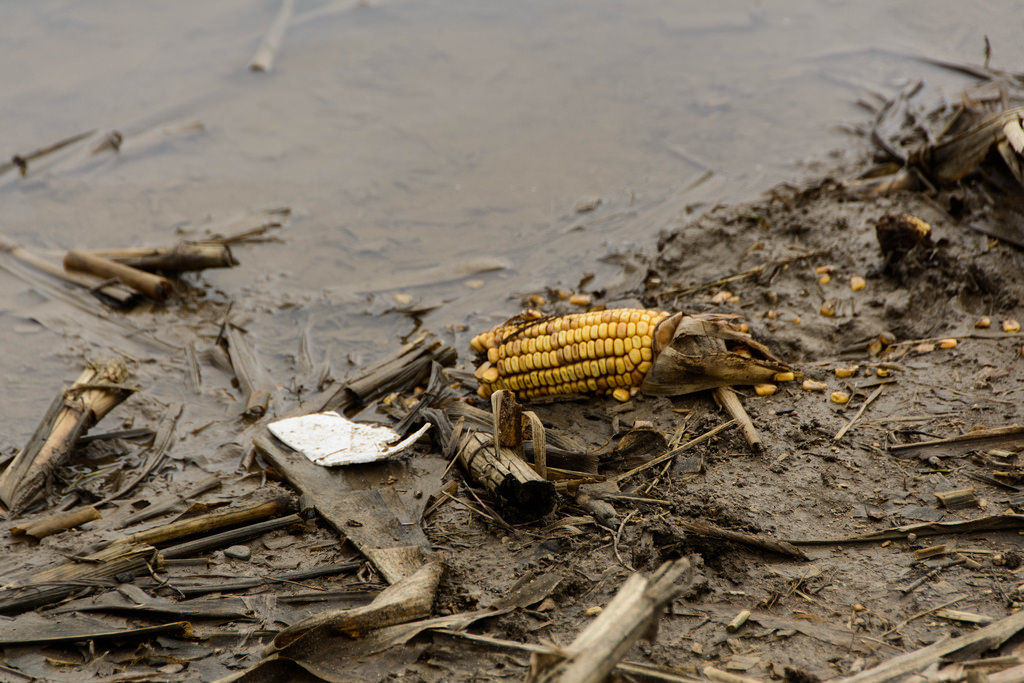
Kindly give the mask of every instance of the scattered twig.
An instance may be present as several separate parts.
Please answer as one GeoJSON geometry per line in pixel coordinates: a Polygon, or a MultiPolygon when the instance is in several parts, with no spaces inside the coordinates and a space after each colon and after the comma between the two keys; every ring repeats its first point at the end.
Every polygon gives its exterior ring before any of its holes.
{"type": "Polygon", "coordinates": [[[880,384],[868,397],[851,420],[839,430],[833,438],[834,441],[839,441],[859,419],[863,414],[868,406],[882,393],[886,384],[880,384]]]}
{"type": "Polygon", "coordinates": [[[973,450],[993,448],[1012,448],[1024,444],[1024,426],[1011,426],[994,429],[975,430],[965,434],[943,439],[893,446],[888,449],[895,457],[906,458],[917,457],[924,459],[934,456],[942,457],[959,455],[973,450]]]}
{"type": "Polygon", "coordinates": [[[625,480],[638,473],[645,470],[676,457],[683,452],[712,438],[721,432],[737,424],[736,419],[731,419],[684,444],[635,468],[617,476],[614,480],[616,484],[620,484],[625,480]]]}
{"type": "Polygon", "coordinates": [[[28,162],[38,159],[91,136],[95,133],[94,129],[59,141],[46,147],[41,148],[27,154],[22,155],[16,154],[12,156],[11,160],[0,164],[0,175],[14,168],[18,168],[22,177],[27,176],[28,166],[28,162]]]}

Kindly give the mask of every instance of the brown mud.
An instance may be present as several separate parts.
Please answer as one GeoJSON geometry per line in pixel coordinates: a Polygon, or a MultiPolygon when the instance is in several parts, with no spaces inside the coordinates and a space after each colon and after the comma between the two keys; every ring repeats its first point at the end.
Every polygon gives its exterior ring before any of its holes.
{"type": "MultiPolygon", "coordinates": [[[[395,462],[359,470],[361,488],[393,494],[448,566],[432,611],[436,617],[495,605],[531,575],[550,580],[549,596],[474,625],[468,631],[511,642],[569,644],[634,571],[651,572],[666,560],[688,555],[697,567],[694,580],[660,620],[656,639],[635,645],[625,658],[700,679],[707,665],[755,679],[815,680],[844,676],[976,626],[936,611],[946,608],[998,620],[1023,604],[1019,531],[901,535],[897,539],[846,544],[836,539],[912,523],[967,520],[1022,510],[1020,446],[901,458],[891,446],[1024,422],[1024,336],[1001,330],[1003,320],[1024,320],[1024,251],[969,226],[992,226],[976,195],[905,192],[869,197],[850,188],[868,162],[849,158],[804,170],[814,179],[777,187],[755,202],[714,202],[718,187],[692,195],[653,183],[649,193],[669,198],[633,206],[632,190],[605,196],[596,214],[555,209],[558,249],[585,233],[586,248],[530,266],[522,252],[550,242],[551,224],[496,257],[467,247],[460,261],[435,270],[407,253],[431,237],[380,236],[351,252],[342,239],[310,257],[310,269],[275,266],[275,248],[312,255],[322,244],[309,232],[236,248],[242,269],[179,279],[172,304],[113,314],[86,296],[68,300],[40,279],[5,290],[5,307],[19,323],[1,334],[12,350],[4,367],[8,400],[6,454],[23,444],[65,375],[98,351],[127,358],[141,388],[93,432],[159,425],[180,407],[172,445],[152,475],[113,503],[99,503],[126,484],[152,453],[145,436],[83,443],[46,492],[46,503],[4,523],[0,577],[7,584],[84,555],[107,541],[171,521],[297,493],[251,446],[258,429],[242,416],[243,394],[218,345],[227,318],[252,342],[270,399],[268,417],[306,406],[419,328],[428,327],[458,348],[457,391],[472,401],[470,335],[530,304],[553,313],[577,310],[553,291],[584,289],[596,303],[742,315],[754,336],[825,390],[803,391],[799,379],[767,397],[737,388],[764,441],[764,452],[752,453],[739,430],[730,429],[671,462],[625,481],[622,491],[641,500],[614,502],[620,525],[605,529],[568,495],[540,523],[520,524],[479,514],[483,501],[457,469],[445,475],[456,501],[440,492],[446,460],[428,443],[395,462]],[[911,214],[931,224],[931,243],[890,264],[877,241],[876,223],[888,214],[911,214]],[[10,527],[91,502],[104,518],[37,542],[6,533],[10,527]],[[686,525],[694,521],[804,544],[802,561],[700,535],[686,525]],[[970,507],[948,510],[934,494],[964,488],[975,491],[970,507]],[[133,518],[171,493],[185,496],[169,512],[140,523],[133,518]],[[332,255],[359,273],[334,285],[332,255]],[[199,385],[188,384],[189,347],[198,351],[199,385]],[[213,475],[220,485],[189,497],[185,492],[213,475]],[[725,628],[742,609],[752,614],[735,632],[725,628]],[[635,219],[645,224],[628,242],[619,235],[635,219]],[[852,396],[842,406],[828,399],[833,390],[852,396]],[[838,367],[857,367],[851,377],[836,377],[838,367]],[[864,289],[851,289],[850,278],[864,277],[864,289]]],[[[62,601],[18,614],[0,631],[2,680],[215,680],[257,665],[274,634],[309,615],[368,604],[387,584],[379,572],[319,516],[227,546],[78,586],[62,601]],[[183,609],[178,605],[198,583],[217,600],[183,609]],[[54,643],[61,620],[94,636],[54,643]],[[328,578],[287,574],[333,564],[346,565],[328,578]],[[129,629],[184,622],[160,635],[125,635],[129,629]],[[262,577],[261,587],[230,585],[241,577],[262,577]]],[[[729,419],[706,394],[674,398],[594,399],[531,406],[550,429],[604,454],[636,420],[648,421],[674,445],[700,435],[729,419]]],[[[470,644],[447,633],[427,633],[392,651],[344,660],[333,672],[334,680],[523,680],[529,668],[529,652],[470,644]]],[[[71,167],[72,188],[62,185],[60,166],[18,196],[14,228],[23,243],[38,218],[74,227],[80,205],[107,219],[123,189],[105,186],[88,198],[97,177],[71,167]]],[[[451,211],[442,197],[418,215],[425,182],[407,200],[400,181],[367,180],[350,191],[354,204],[389,204],[396,224],[415,214],[432,225],[482,220],[487,240],[507,232],[506,220],[466,205],[451,211]]],[[[196,181],[153,195],[143,242],[166,241],[171,223],[187,236],[205,235],[226,222],[200,220],[218,192],[198,170],[196,181]],[[203,207],[183,218],[181,206],[203,207]]],[[[324,227],[339,217],[323,210],[327,183],[293,193],[311,206],[291,218],[324,227]]],[[[407,396],[371,405],[360,417],[386,421],[401,415],[407,396]]],[[[584,196],[587,183],[556,180],[552,197],[584,196]]],[[[516,203],[507,221],[526,226],[540,217],[516,203]]],[[[490,168],[473,188],[487,195],[502,176],[490,168]]],[[[252,199],[230,182],[230,206],[252,199]]],[[[716,19],[740,30],[757,16],[716,19]]],[[[637,463],[604,462],[601,471],[614,474],[637,463]]],[[[79,240],[107,248],[99,228],[79,240]]],[[[211,114],[226,121],[232,107],[222,101],[211,114]]],[[[370,15],[369,24],[390,19],[387,8],[370,15]]],[[[297,35],[316,38],[307,18],[297,35]]],[[[366,237],[341,219],[333,227],[366,237]]],[[[147,165],[155,183],[167,175],[147,165]]],[[[296,680],[290,668],[276,680],[296,680]]]]}

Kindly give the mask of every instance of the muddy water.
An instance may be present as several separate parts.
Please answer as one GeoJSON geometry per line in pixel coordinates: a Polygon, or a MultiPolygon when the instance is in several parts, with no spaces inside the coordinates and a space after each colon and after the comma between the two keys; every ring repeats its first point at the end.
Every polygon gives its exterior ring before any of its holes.
{"type": "MultiPolygon", "coordinates": [[[[714,202],[737,200],[808,172],[807,160],[829,163],[828,152],[859,144],[834,124],[867,120],[853,104],[865,87],[888,93],[919,77],[957,93],[963,78],[909,58],[919,53],[957,61],[980,61],[986,34],[993,43],[994,63],[1019,71],[1024,61],[1013,0],[978,3],[800,2],[547,2],[485,3],[465,0],[299,3],[270,74],[251,73],[245,68],[277,10],[277,3],[233,0],[154,4],[107,0],[82,4],[43,0],[0,8],[1,152],[22,154],[83,130],[117,130],[130,136],[181,119],[199,119],[205,131],[133,152],[88,158],[74,149],[30,168],[29,177],[0,176],[0,231],[32,249],[57,258],[69,247],[172,243],[210,217],[223,218],[245,209],[287,205],[295,212],[279,243],[239,248],[242,268],[204,274],[198,281],[212,299],[249,315],[249,335],[279,383],[290,384],[301,328],[309,327],[320,354],[328,354],[337,374],[380,353],[414,326],[406,316],[386,313],[400,293],[433,310],[424,320],[436,332],[451,324],[487,325],[519,308],[519,295],[549,286],[574,289],[586,272],[598,275],[591,288],[614,283],[619,268],[599,257],[651,248],[657,234],[714,202]],[[602,199],[594,211],[579,215],[573,207],[587,197],[602,199]]],[[[0,415],[0,449],[22,445],[60,382],[75,377],[83,358],[121,348],[103,326],[6,272],[0,272],[0,381],[6,401],[0,415]]],[[[165,315],[138,315],[128,320],[180,341],[193,325],[204,344],[215,331],[214,313],[196,305],[191,319],[173,302],[165,315]]],[[[185,400],[178,363],[137,348],[139,359],[156,358],[139,382],[157,399],[185,400]]]]}

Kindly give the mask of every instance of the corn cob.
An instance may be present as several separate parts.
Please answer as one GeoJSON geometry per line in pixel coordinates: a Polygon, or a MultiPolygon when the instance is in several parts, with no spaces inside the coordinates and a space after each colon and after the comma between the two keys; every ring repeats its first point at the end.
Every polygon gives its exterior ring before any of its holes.
{"type": "Polygon", "coordinates": [[[613,309],[545,318],[536,312],[528,312],[472,339],[470,347],[487,358],[477,369],[475,375],[480,382],[479,395],[486,398],[499,389],[511,390],[527,400],[565,394],[610,394],[624,402],[637,393],[659,350],[654,330],[670,313],[637,309],[613,309]]]}

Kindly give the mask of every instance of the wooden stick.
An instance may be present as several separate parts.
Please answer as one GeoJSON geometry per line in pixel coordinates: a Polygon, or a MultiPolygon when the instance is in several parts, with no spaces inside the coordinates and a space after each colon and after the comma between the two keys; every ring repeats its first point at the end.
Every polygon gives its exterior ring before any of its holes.
{"type": "Polygon", "coordinates": [[[764,450],[760,436],[750,417],[745,410],[737,394],[729,387],[718,387],[713,390],[713,395],[717,403],[725,409],[733,419],[738,422],[749,445],[756,454],[764,450]]]}
{"type": "Polygon", "coordinates": [[[20,172],[23,177],[27,175],[28,166],[28,162],[45,156],[93,135],[96,130],[91,130],[59,141],[46,147],[38,149],[25,155],[21,155],[15,154],[10,161],[0,164],[0,175],[15,167],[19,168],[20,172]]]}
{"type": "Polygon", "coordinates": [[[278,13],[273,21],[256,53],[249,64],[249,69],[253,71],[266,72],[270,71],[274,58],[282,40],[285,31],[290,21],[296,0],[283,0],[278,13]]]}
{"type": "Polygon", "coordinates": [[[290,501],[284,496],[273,500],[234,509],[229,508],[128,535],[115,540],[111,545],[124,546],[144,544],[154,545],[183,537],[211,531],[217,529],[262,519],[276,515],[286,511],[290,505],[290,501]]]}
{"type": "Polygon", "coordinates": [[[238,266],[227,244],[215,241],[183,242],[173,247],[113,249],[107,250],[89,250],[93,255],[146,271],[184,272],[201,270],[209,268],[222,268],[238,266]]]}
{"type": "Polygon", "coordinates": [[[833,438],[834,441],[839,441],[862,415],[866,409],[882,392],[887,384],[880,384],[868,397],[851,420],[839,430],[833,438]]]}
{"type": "Polygon", "coordinates": [[[897,457],[906,458],[915,457],[926,459],[932,456],[956,456],[973,450],[987,448],[1010,448],[1024,444],[1024,427],[1018,426],[1005,427],[985,430],[975,430],[965,434],[943,439],[893,446],[888,450],[897,457]]]}
{"type": "Polygon", "coordinates": [[[255,352],[245,339],[241,330],[228,322],[225,328],[225,337],[227,341],[227,348],[231,363],[245,400],[242,414],[249,418],[258,418],[265,414],[269,406],[274,386],[260,362],[255,352]]]}
{"type": "Polygon", "coordinates": [[[101,514],[92,506],[87,506],[54,515],[23,525],[14,526],[10,528],[11,534],[22,534],[37,539],[61,532],[101,518],[101,514]]]}
{"type": "Polygon", "coordinates": [[[82,271],[108,278],[116,278],[125,284],[157,301],[165,301],[173,291],[173,286],[170,281],[163,277],[159,276],[91,254],[83,250],[73,249],[68,252],[64,259],[65,269],[82,271]]]}
{"type": "Polygon", "coordinates": [[[57,396],[29,442],[0,476],[0,499],[11,512],[20,512],[37,499],[57,468],[68,458],[77,439],[128,396],[132,391],[123,385],[128,376],[128,371],[123,361],[116,359],[88,367],[70,388],[57,396]]]}
{"type": "MultiPolygon", "coordinates": [[[[679,581],[691,573],[691,564],[685,557],[664,564],[648,579],[637,573],[630,576],[600,615],[583,630],[570,646],[564,649],[559,662],[551,664],[549,657],[533,657],[530,680],[546,683],[566,683],[602,681],[608,677],[636,641],[655,626],[665,606],[685,588],[679,581]]],[[[682,583],[689,584],[689,578],[682,583]]]]}
{"type": "Polygon", "coordinates": [[[68,272],[56,264],[25,249],[3,234],[0,234],[0,252],[7,252],[24,264],[36,270],[79,287],[87,289],[103,301],[118,307],[129,308],[138,296],[134,291],[118,283],[113,283],[106,279],[100,278],[84,273],[68,272]]]}

